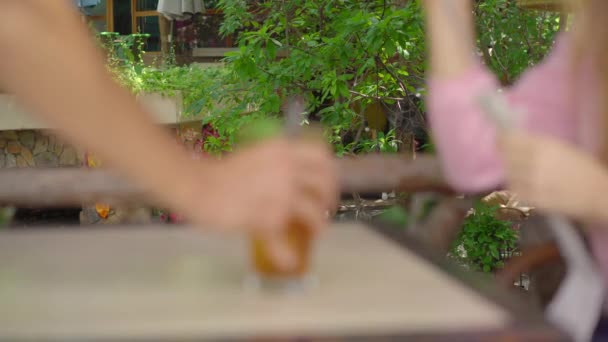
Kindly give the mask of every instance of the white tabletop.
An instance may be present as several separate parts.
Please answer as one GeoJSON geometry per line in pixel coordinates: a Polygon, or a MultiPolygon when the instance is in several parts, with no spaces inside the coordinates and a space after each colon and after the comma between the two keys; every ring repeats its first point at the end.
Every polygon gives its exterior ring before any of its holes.
{"type": "Polygon", "coordinates": [[[211,338],[282,334],[328,335],[361,334],[397,330],[419,332],[434,331],[486,330],[505,326],[509,320],[507,313],[416,256],[376,233],[357,224],[341,224],[333,226],[317,246],[313,272],[320,281],[318,288],[302,294],[282,295],[244,290],[243,281],[248,269],[246,244],[241,239],[213,236],[193,229],[164,227],[21,231],[0,232],[0,338],[55,338],[59,339],[114,338],[163,338],[172,339],[194,337],[211,338]]]}

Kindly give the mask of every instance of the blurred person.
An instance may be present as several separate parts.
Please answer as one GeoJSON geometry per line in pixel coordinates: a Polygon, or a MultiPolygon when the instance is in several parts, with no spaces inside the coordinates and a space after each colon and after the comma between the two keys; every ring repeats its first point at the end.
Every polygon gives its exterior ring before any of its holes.
{"type": "MultiPolygon", "coordinates": [[[[428,113],[439,157],[442,161],[444,172],[452,186],[463,192],[476,193],[493,190],[504,185],[537,208],[563,215],[583,223],[596,259],[608,284],[608,213],[603,202],[608,187],[608,89],[608,0],[564,1],[565,10],[575,11],[572,29],[560,32],[552,51],[543,62],[525,73],[516,83],[502,90],[509,104],[527,114],[517,122],[517,130],[502,131],[487,117],[478,104],[478,96],[501,88],[498,80],[475,56],[475,39],[472,0],[421,0],[425,9],[428,38],[430,45],[430,72],[428,78],[428,113]]],[[[608,338],[608,326],[604,320],[600,323],[596,339],[608,338]]]]}
{"type": "Polygon", "coordinates": [[[327,226],[326,211],[336,206],[337,190],[336,172],[330,149],[320,144],[289,141],[279,137],[239,151],[221,160],[196,161],[166,132],[152,121],[152,116],[141,107],[130,93],[115,83],[106,69],[103,53],[97,49],[72,0],[0,0],[0,43],[4,55],[0,59],[0,89],[14,95],[22,107],[45,121],[69,142],[93,152],[109,166],[117,170],[150,193],[156,204],[176,210],[199,227],[227,232],[262,234],[272,246],[273,255],[281,265],[288,266],[295,258],[277,232],[285,228],[290,217],[297,217],[318,232],[327,226]]]}

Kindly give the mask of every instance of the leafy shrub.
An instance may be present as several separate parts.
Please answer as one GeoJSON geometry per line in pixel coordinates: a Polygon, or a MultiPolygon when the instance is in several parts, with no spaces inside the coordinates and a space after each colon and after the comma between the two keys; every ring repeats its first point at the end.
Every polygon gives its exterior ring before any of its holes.
{"type": "Polygon", "coordinates": [[[489,206],[479,202],[474,208],[473,212],[466,218],[461,231],[454,242],[451,249],[450,255],[458,259],[470,267],[475,270],[486,272],[492,272],[504,265],[504,260],[516,249],[517,235],[510,222],[497,219],[495,215],[498,207],[489,206]]]}

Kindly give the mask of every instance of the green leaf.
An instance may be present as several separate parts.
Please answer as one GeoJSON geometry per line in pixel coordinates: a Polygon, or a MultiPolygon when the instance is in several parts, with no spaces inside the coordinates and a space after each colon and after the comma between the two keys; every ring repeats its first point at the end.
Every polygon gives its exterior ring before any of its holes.
{"type": "Polygon", "coordinates": [[[405,227],[409,220],[409,216],[406,210],[399,206],[393,206],[382,213],[378,217],[379,221],[398,226],[405,227]]]}
{"type": "Polygon", "coordinates": [[[266,49],[268,56],[268,58],[272,60],[276,58],[276,45],[272,44],[267,44],[266,49]]]}
{"type": "Polygon", "coordinates": [[[271,40],[276,46],[281,47],[284,45],[279,41],[273,38],[271,38],[271,40]]]}
{"type": "Polygon", "coordinates": [[[395,55],[397,48],[394,43],[393,41],[388,40],[385,44],[385,51],[388,57],[395,55]]]}
{"type": "Polygon", "coordinates": [[[489,246],[490,248],[491,255],[496,259],[500,259],[500,257],[498,249],[495,243],[494,243],[489,246]]]}

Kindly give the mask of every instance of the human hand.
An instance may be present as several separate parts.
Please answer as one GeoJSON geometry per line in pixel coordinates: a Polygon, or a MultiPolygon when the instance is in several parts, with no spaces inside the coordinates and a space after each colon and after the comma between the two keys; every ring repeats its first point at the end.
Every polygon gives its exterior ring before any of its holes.
{"type": "Polygon", "coordinates": [[[599,203],[604,190],[608,185],[608,174],[605,167],[592,156],[577,148],[564,142],[546,137],[535,136],[520,132],[499,132],[499,144],[504,156],[508,187],[521,198],[531,202],[535,207],[567,216],[579,220],[601,220],[603,213],[603,203],[599,203]]]}
{"type": "Polygon", "coordinates": [[[337,206],[338,194],[336,169],[331,152],[327,147],[319,143],[309,142],[295,142],[284,139],[275,139],[246,148],[212,164],[205,163],[205,171],[200,173],[198,181],[191,184],[196,190],[196,199],[187,201],[185,215],[201,225],[210,225],[246,233],[253,233],[265,239],[274,258],[280,265],[288,267],[295,258],[280,232],[287,228],[289,220],[295,219],[311,229],[313,234],[319,234],[327,225],[327,212],[337,206]]]}

